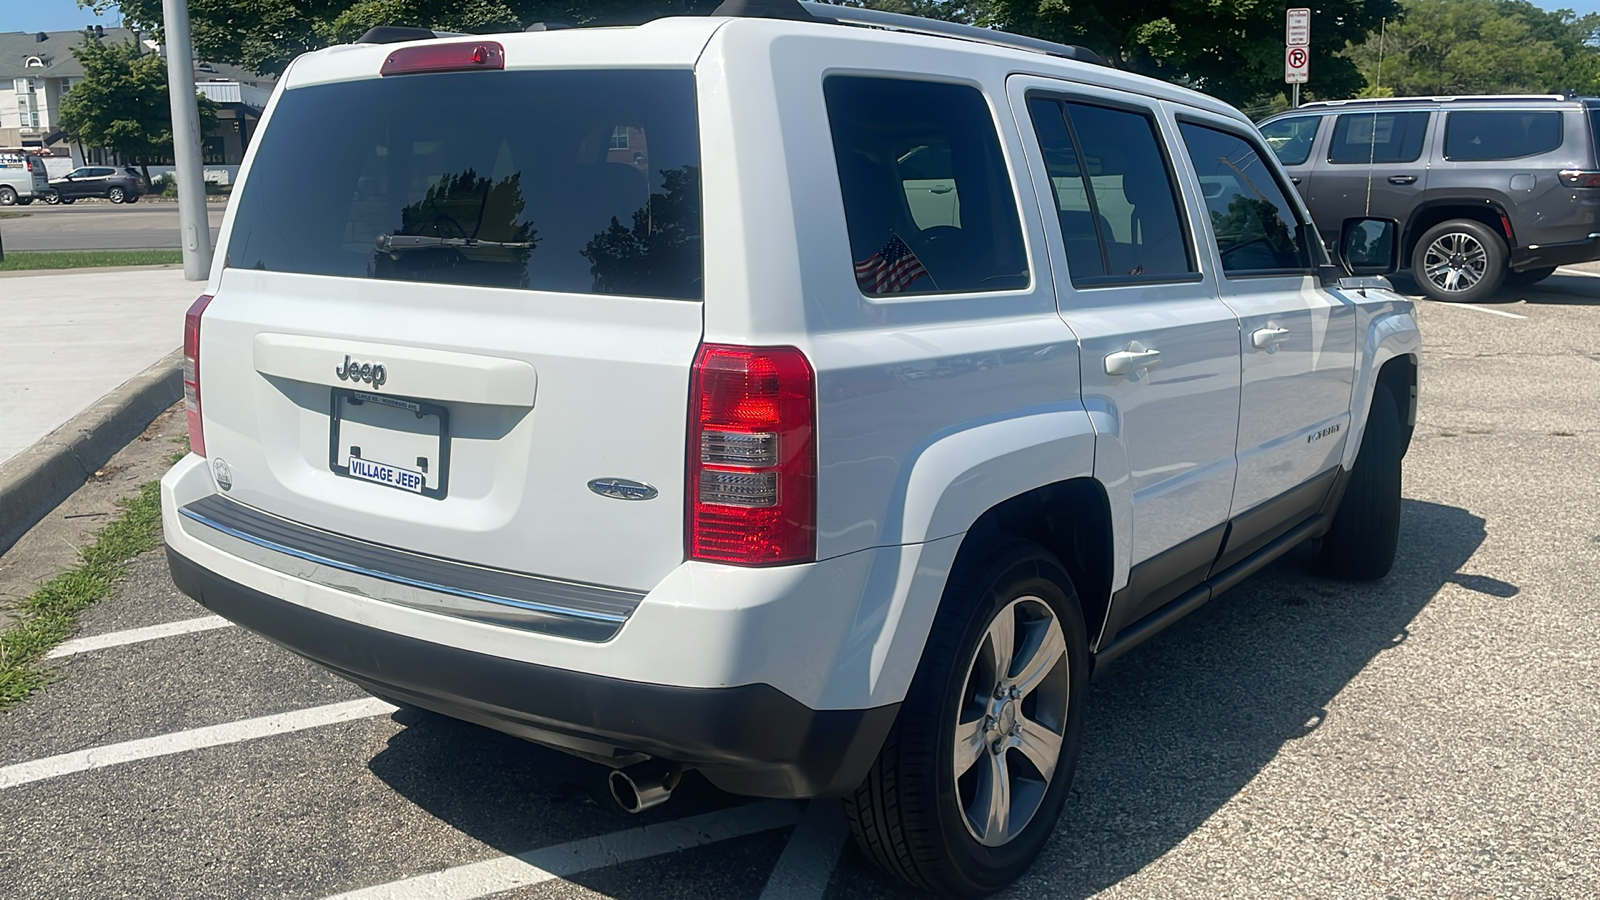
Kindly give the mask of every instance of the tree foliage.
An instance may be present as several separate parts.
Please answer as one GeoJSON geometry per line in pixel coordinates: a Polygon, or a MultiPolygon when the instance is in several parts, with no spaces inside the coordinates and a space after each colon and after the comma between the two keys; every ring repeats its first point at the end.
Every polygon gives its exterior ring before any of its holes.
{"type": "MultiPolygon", "coordinates": [[[[1267,3],[1260,0],[991,0],[991,15],[995,24],[1020,33],[1086,46],[1109,57],[1119,67],[1192,86],[1236,104],[1283,90],[1285,11],[1290,3],[1267,3]]],[[[1364,85],[1353,62],[1335,55],[1351,41],[1360,41],[1385,17],[1395,16],[1397,0],[1329,0],[1313,6],[1311,37],[1312,79],[1323,96],[1349,96],[1364,85]]]]}
{"type": "MultiPolygon", "coordinates": [[[[294,57],[306,51],[353,40],[369,28],[380,25],[401,25],[472,33],[517,30],[535,22],[556,22],[573,25],[640,22],[660,15],[708,13],[721,0],[187,0],[196,55],[200,58],[243,66],[264,74],[280,74],[294,57]]],[[[116,5],[129,23],[158,33],[163,22],[161,0],[79,0],[101,13],[116,5]]]]}
{"type": "MultiPolygon", "coordinates": [[[[84,77],[61,101],[59,127],[83,145],[108,149],[142,165],[172,156],[173,141],[166,61],[134,41],[114,42],[86,36],[84,42],[72,51],[84,69],[84,77]]],[[[215,107],[207,98],[198,97],[202,129],[215,126],[215,107]]]]}
{"type": "Polygon", "coordinates": [[[1402,19],[1345,52],[1369,84],[1364,94],[1374,96],[1485,94],[1516,92],[1550,93],[1571,89],[1588,93],[1600,88],[1595,40],[1600,31],[1600,15],[1576,16],[1571,10],[1545,11],[1524,0],[1408,0],[1402,19]]]}

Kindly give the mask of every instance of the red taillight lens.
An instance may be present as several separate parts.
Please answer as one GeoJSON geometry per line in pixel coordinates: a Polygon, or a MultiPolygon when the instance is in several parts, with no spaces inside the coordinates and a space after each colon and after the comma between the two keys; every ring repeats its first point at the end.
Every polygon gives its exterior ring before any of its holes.
{"type": "Polygon", "coordinates": [[[212,295],[201,295],[186,312],[184,328],[182,381],[191,452],[204,457],[206,452],[201,411],[199,342],[202,315],[212,299],[212,295]]]}
{"type": "Polygon", "coordinates": [[[397,49],[386,58],[380,70],[382,76],[468,70],[504,70],[505,59],[502,45],[492,41],[415,46],[397,49]]]}
{"type": "Polygon", "coordinates": [[[1600,171],[1562,170],[1557,174],[1563,184],[1572,187],[1600,187],[1600,171]]]}
{"type": "Polygon", "coordinates": [[[687,492],[688,522],[687,555],[692,559],[756,566],[805,562],[815,559],[816,456],[814,439],[815,382],[812,368],[802,352],[792,347],[744,347],[708,344],[701,347],[695,361],[691,381],[687,492]]]}

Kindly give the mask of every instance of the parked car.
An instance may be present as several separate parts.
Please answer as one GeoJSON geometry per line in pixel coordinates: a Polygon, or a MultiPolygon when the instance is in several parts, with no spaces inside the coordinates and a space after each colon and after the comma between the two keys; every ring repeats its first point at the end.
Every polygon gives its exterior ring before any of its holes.
{"type": "Polygon", "coordinates": [[[1402,222],[1404,257],[1423,292],[1437,300],[1476,301],[1491,296],[1504,284],[1523,288],[1551,275],[1557,266],[1600,259],[1600,161],[1597,157],[1595,123],[1600,116],[1600,100],[1552,96],[1467,96],[1319,102],[1262,121],[1260,129],[1297,186],[1328,242],[1336,240],[1344,218],[1355,215],[1390,217],[1402,222]]]}
{"type": "Polygon", "coordinates": [[[88,166],[78,168],[64,176],[49,182],[53,194],[45,199],[50,203],[71,203],[81,198],[89,197],[104,198],[113,203],[134,203],[147,192],[141,172],[131,167],[88,166]]]}
{"type": "Polygon", "coordinates": [[[1025,869],[1049,839],[1070,790],[1091,673],[1289,550],[1310,541],[1322,571],[1357,580],[1383,577],[1397,554],[1401,464],[1415,421],[1418,337],[1411,304],[1373,277],[1396,266],[1397,223],[1352,216],[1331,264],[1287,178],[1248,119],[1212,97],[1107,67],[1083,49],[907,16],[822,4],[732,0],[710,17],[669,17],[634,27],[439,38],[418,29],[375,29],[353,45],[303,55],[288,69],[245,161],[206,289],[186,315],[184,377],[191,452],[162,479],[165,540],[175,583],[198,602],[393,702],[471,721],[604,764],[617,802],[633,812],[666,801],[688,767],[729,792],[775,798],[841,797],[863,852],[911,885],[970,896],[998,890],[1025,869]]]}
{"type": "Polygon", "coordinates": [[[35,199],[49,195],[49,187],[43,159],[36,155],[24,152],[0,151],[0,206],[25,205],[32,203],[35,199]]]}

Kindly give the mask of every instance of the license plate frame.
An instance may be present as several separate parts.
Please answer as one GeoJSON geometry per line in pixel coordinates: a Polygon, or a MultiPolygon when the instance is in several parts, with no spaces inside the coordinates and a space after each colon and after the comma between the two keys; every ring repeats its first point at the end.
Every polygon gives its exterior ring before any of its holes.
{"type": "MultiPolygon", "coordinates": [[[[329,468],[336,475],[418,496],[441,500],[448,496],[451,440],[448,409],[442,405],[412,398],[376,394],[371,392],[333,387],[330,400],[329,437],[329,468]],[[411,490],[399,485],[353,474],[348,465],[341,464],[341,434],[347,407],[373,403],[396,410],[412,412],[418,420],[426,421],[431,417],[437,424],[436,473],[423,471],[424,483],[420,490],[411,490]]],[[[416,471],[416,467],[387,460],[370,459],[364,454],[353,454],[368,462],[410,472],[416,471]]]]}

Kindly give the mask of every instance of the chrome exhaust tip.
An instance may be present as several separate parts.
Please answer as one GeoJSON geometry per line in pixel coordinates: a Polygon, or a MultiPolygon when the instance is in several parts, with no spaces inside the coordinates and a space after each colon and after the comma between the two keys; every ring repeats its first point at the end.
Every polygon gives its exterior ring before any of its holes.
{"type": "Polygon", "coordinates": [[[681,780],[683,769],[681,765],[660,760],[652,759],[609,772],[608,783],[611,795],[619,806],[630,813],[637,813],[660,805],[668,800],[681,780]]]}

